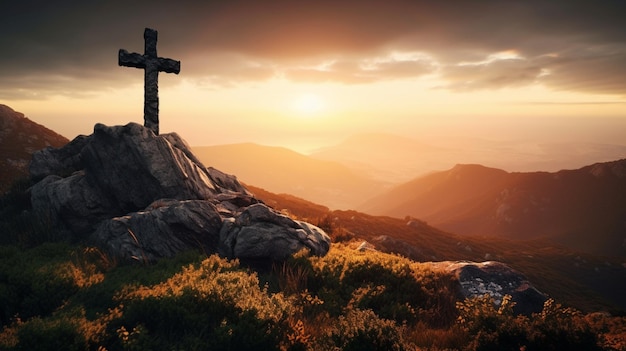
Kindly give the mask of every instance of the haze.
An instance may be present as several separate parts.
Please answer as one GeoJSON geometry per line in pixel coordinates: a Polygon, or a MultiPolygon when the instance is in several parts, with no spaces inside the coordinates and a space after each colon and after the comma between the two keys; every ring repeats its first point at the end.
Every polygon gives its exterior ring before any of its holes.
{"type": "MultiPolygon", "coordinates": [[[[540,143],[553,142],[581,145],[602,144],[626,145],[626,30],[623,19],[626,7],[624,1],[507,1],[495,0],[434,2],[416,1],[202,1],[114,1],[82,3],[38,1],[0,3],[0,101],[70,139],[79,134],[91,134],[95,122],[111,125],[143,121],[143,71],[117,66],[118,48],[143,53],[143,28],[148,27],[159,30],[158,55],[181,61],[181,75],[159,74],[161,132],[178,132],[192,147],[247,142],[286,147],[304,153],[338,143],[356,134],[379,132],[408,137],[424,143],[470,150],[478,139],[510,143],[530,148],[540,143]]],[[[592,157],[567,166],[574,167],[602,160],[602,153],[594,152],[592,157]]],[[[506,153],[501,153],[490,165],[506,161],[506,153]]]]}

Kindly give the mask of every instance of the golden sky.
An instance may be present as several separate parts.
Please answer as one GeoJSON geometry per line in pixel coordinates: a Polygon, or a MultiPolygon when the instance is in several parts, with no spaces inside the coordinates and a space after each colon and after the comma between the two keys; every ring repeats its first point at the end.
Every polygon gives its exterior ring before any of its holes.
{"type": "Polygon", "coordinates": [[[25,1],[0,3],[0,101],[69,138],[92,132],[94,123],[119,124],[143,121],[143,71],[116,65],[118,49],[143,53],[143,28],[148,27],[159,30],[158,55],[182,61],[180,75],[159,74],[161,132],[176,131],[192,145],[212,145],[247,141],[289,147],[302,152],[333,143],[359,132],[385,132],[425,139],[467,136],[497,140],[517,139],[571,141],[626,144],[626,47],[625,2],[616,0],[590,1],[563,0],[545,1],[478,0],[474,1],[270,1],[25,1]]]}

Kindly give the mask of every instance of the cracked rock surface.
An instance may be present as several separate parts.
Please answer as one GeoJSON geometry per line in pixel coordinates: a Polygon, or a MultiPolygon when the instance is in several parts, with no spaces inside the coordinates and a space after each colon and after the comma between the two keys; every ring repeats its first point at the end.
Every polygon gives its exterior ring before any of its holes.
{"type": "Polygon", "coordinates": [[[197,248],[208,254],[219,252],[228,257],[266,259],[282,259],[306,247],[314,255],[326,255],[330,245],[330,239],[323,230],[308,223],[294,220],[272,209],[257,199],[233,176],[203,165],[192,152],[184,140],[175,133],[156,135],[149,129],[136,123],[131,123],[124,126],[106,126],[98,123],[90,136],[79,136],[62,148],[48,148],[34,153],[30,166],[31,178],[38,182],[31,188],[31,200],[34,210],[58,230],[64,230],[77,240],[85,240],[100,247],[110,254],[123,260],[153,261],[161,257],[170,257],[181,251],[197,248]]]}

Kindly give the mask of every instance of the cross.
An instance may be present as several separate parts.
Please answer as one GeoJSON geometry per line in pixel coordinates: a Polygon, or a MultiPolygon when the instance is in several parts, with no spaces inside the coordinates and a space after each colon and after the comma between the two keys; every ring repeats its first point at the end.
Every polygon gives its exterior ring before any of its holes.
{"type": "Polygon", "coordinates": [[[144,54],[130,53],[124,49],[120,49],[118,61],[119,66],[133,67],[144,69],[144,126],[154,131],[155,134],[159,134],[158,114],[159,110],[158,87],[158,72],[174,73],[177,74],[180,72],[180,61],[176,61],[172,59],[158,57],[156,48],[157,42],[157,31],[146,27],[144,33],[145,47],[144,54]]]}

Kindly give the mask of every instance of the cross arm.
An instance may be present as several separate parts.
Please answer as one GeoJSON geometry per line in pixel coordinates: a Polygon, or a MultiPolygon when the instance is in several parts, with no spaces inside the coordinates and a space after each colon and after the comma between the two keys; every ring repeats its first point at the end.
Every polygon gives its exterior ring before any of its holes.
{"type": "Polygon", "coordinates": [[[146,68],[145,58],[143,55],[136,53],[130,53],[126,50],[120,48],[118,56],[118,62],[119,66],[123,66],[139,68],[146,68]]]}
{"type": "Polygon", "coordinates": [[[158,59],[159,65],[159,71],[178,74],[180,71],[180,61],[178,61],[171,59],[164,58],[160,58],[158,59]]]}

